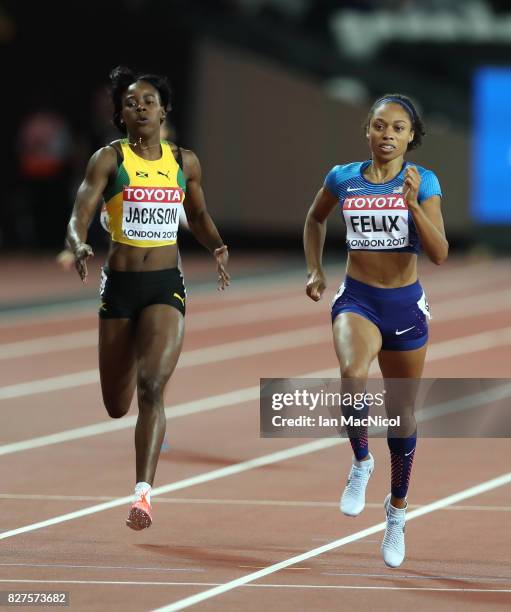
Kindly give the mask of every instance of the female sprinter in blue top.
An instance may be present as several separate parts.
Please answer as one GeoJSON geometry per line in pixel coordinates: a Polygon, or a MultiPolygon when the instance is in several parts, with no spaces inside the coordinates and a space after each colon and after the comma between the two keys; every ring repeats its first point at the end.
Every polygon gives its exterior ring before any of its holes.
{"type": "MultiPolygon", "coordinates": [[[[447,258],[448,250],[441,210],[441,188],[434,172],[404,161],[406,152],[419,146],[425,133],[423,123],[412,101],[401,94],[388,94],[377,100],[371,108],[366,121],[366,134],[371,152],[371,160],[336,166],[329,172],[308,213],[304,233],[304,245],[308,270],[307,295],[314,301],[319,301],[327,285],[322,266],[322,253],[328,215],[340,204],[346,226],[348,255],[346,277],[334,299],[332,307],[333,336],[341,372],[343,393],[364,392],[371,362],[377,357],[383,377],[387,379],[404,378],[417,379],[421,377],[427,350],[429,309],[423,290],[417,279],[417,255],[421,247],[433,263],[440,264],[447,258]]],[[[382,554],[387,567],[399,567],[405,558],[404,526],[407,492],[416,443],[416,423],[413,412],[413,394],[389,393],[387,389],[385,402],[388,417],[401,416],[400,429],[389,428],[387,436],[391,457],[391,492],[384,501],[387,525],[382,545],[382,554]]],[[[350,516],[357,516],[365,507],[365,489],[374,467],[374,460],[368,448],[367,428],[347,427],[354,455],[353,463],[340,504],[341,511],[350,516]]],[[[368,416],[366,407],[358,417],[368,416]]],[[[343,409],[347,417],[352,411],[343,409]]]]}
{"type": "Polygon", "coordinates": [[[103,399],[108,414],[115,419],[127,414],[136,388],[139,412],[135,432],[136,464],[135,497],[126,522],[131,529],[141,530],[152,524],[150,496],[160,451],[165,432],[164,389],[177,363],[183,340],[186,293],[178,263],[177,235],[180,211],[184,205],[190,229],[199,242],[214,255],[218,271],[219,289],[223,290],[230,282],[226,268],[228,257],[227,250],[206,208],[201,182],[201,167],[194,153],[160,139],[160,126],[170,108],[170,87],[164,77],[150,74],[136,74],[120,66],[111,73],[114,123],[126,137],[100,149],[91,158],[78,193],[68,228],[67,246],[74,254],[76,269],[84,282],[87,276],[86,260],[94,254],[86,241],[88,227],[99,202],[104,199],[104,215],[111,240],[107,261],[102,273],[99,316],[99,366],[103,399]]]}

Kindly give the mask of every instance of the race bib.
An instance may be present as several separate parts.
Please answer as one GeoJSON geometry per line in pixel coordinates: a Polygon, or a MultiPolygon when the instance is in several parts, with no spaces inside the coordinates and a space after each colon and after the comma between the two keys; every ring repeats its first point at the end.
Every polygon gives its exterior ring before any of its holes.
{"type": "Polygon", "coordinates": [[[133,240],[160,241],[177,241],[177,235],[180,209],[184,198],[184,193],[182,189],[178,188],[152,187],[138,187],[131,186],[123,188],[123,208],[122,229],[124,236],[133,240]]]}
{"type": "Polygon", "coordinates": [[[392,249],[409,246],[408,208],[404,197],[398,194],[386,195],[347,197],[343,203],[343,213],[347,231],[347,247],[353,250],[359,249],[370,250],[392,249]]]}

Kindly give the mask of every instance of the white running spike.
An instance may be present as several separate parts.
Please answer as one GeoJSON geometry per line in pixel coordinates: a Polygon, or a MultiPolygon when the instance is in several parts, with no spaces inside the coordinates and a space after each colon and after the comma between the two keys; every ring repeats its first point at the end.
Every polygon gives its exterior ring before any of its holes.
{"type": "Polygon", "coordinates": [[[393,568],[399,567],[403,563],[405,556],[405,521],[406,507],[402,509],[395,508],[390,502],[391,495],[389,494],[384,501],[387,523],[381,549],[384,561],[388,567],[393,568]]]}
{"type": "Polygon", "coordinates": [[[374,469],[374,457],[369,453],[369,459],[360,463],[362,467],[355,465],[354,460],[348,477],[347,484],[343,492],[340,502],[340,509],[342,513],[348,516],[356,516],[361,513],[365,506],[365,493],[368,481],[374,469]]]}

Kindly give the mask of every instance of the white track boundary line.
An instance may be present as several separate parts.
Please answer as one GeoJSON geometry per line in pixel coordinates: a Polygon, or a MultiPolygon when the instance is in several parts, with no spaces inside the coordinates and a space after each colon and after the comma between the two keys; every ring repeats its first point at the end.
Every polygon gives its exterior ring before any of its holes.
{"type": "MultiPolygon", "coordinates": [[[[179,611],[237,588],[291,566],[359,540],[384,530],[387,523],[382,522],[346,537],[341,538],[322,546],[270,566],[266,568],[207,590],[154,610],[153,612],[175,612],[179,611]]],[[[511,483],[511,472],[500,476],[443,498],[408,513],[406,518],[407,522],[463,500],[470,498],[511,483]]],[[[398,589],[398,587],[371,587],[377,589],[382,588],[387,590],[398,589]]],[[[420,587],[405,587],[420,591],[420,587]]]]}
{"type": "MultiPolygon", "coordinates": [[[[419,591],[485,593],[511,593],[511,589],[505,589],[446,587],[412,587],[368,586],[334,585],[314,585],[292,584],[249,584],[241,586],[250,588],[275,589],[283,588],[286,589],[320,589],[343,590],[373,590],[396,591],[419,591]]],[[[195,582],[174,582],[152,581],[121,581],[77,580],[54,580],[32,579],[0,579],[0,583],[12,584],[61,584],[119,586],[162,586],[166,587],[171,586],[219,586],[221,583],[195,582]]],[[[170,608],[161,608],[166,610],[170,608]]]]}
{"type": "MultiPolygon", "coordinates": [[[[346,442],[346,439],[325,439],[318,440],[247,460],[230,466],[207,472],[155,488],[151,492],[152,497],[175,491],[180,490],[268,465],[332,447],[346,442]]],[[[0,540],[65,522],[131,503],[134,497],[131,495],[85,508],[49,519],[0,533],[0,540]]]]}

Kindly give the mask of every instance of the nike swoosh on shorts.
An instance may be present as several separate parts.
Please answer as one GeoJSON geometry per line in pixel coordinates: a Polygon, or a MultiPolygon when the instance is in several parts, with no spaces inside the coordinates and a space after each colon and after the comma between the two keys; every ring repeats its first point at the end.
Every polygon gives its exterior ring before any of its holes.
{"type": "Polygon", "coordinates": [[[402,335],[402,334],[415,328],[415,326],[413,326],[404,330],[396,330],[395,333],[397,335],[402,335]]]}

